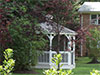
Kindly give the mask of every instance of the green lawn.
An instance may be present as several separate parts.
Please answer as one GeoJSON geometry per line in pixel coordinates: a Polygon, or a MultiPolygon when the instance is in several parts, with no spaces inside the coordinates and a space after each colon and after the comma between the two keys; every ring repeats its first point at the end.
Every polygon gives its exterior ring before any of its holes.
{"type": "Polygon", "coordinates": [[[78,58],[78,61],[76,61],[77,65],[76,63],[76,68],[73,70],[74,74],[75,75],[90,75],[90,71],[92,71],[94,69],[100,70],[100,64],[87,64],[87,62],[92,61],[87,57],[81,57],[83,58],[78,58]]]}
{"type": "MultiPolygon", "coordinates": [[[[73,68],[73,72],[74,74],[72,75],[90,75],[90,73],[89,72],[93,70],[91,69],[95,69],[100,70],[100,64],[88,64],[86,63],[90,61],[91,60],[87,57],[79,57],[81,58],[77,58],[76,64],[76,68],[74,70],[73,68]]],[[[44,70],[35,70],[41,74],[13,74],[16,75],[43,75],[42,72],[44,70]]]]}

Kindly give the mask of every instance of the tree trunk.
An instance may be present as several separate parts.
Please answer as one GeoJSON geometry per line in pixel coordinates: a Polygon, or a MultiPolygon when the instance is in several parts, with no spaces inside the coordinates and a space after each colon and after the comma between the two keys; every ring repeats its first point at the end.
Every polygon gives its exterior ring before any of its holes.
{"type": "MultiPolygon", "coordinates": [[[[60,34],[58,32],[58,37],[57,48],[57,54],[59,54],[60,48],[60,34]]],[[[58,64],[58,69],[56,70],[60,70],[60,64],[58,64]]]]}
{"type": "Polygon", "coordinates": [[[95,57],[93,57],[91,61],[90,60],[89,64],[95,63],[100,63],[100,62],[98,62],[97,58],[95,57]]]}
{"type": "Polygon", "coordinates": [[[59,54],[60,48],[60,34],[58,34],[58,40],[57,44],[58,42],[57,47],[57,54],[59,54]]]}
{"type": "Polygon", "coordinates": [[[91,62],[92,63],[99,63],[96,57],[94,57],[91,62]]]}

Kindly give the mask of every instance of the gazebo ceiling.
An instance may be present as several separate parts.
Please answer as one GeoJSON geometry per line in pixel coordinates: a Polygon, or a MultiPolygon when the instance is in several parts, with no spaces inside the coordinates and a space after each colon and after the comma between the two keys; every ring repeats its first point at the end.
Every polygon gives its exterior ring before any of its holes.
{"type": "Polygon", "coordinates": [[[78,34],[74,31],[65,27],[61,25],[57,25],[57,23],[53,22],[43,22],[45,23],[40,23],[40,26],[42,30],[47,32],[49,34],[56,34],[58,32],[58,28],[59,28],[60,35],[61,34],[67,34],[76,35],[78,34]],[[60,27],[58,27],[58,26],[59,26],[60,27]]]}

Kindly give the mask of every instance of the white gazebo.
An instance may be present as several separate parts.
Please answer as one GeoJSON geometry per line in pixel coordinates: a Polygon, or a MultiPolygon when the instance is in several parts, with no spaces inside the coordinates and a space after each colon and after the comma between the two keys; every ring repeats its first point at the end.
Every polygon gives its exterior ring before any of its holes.
{"type": "MultiPolygon", "coordinates": [[[[52,50],[52,44],[54,37],[58,34],[56,32],[58,27],[59,26],[60,35],[63,35],[68,39],[67,44],[68,45],[64,44],[64,49],[66,45],[67,47],[67,49],[63,50],[60,51],[60,55],[61,54],[63,59],[62,60],[60,64],[63,64],[62,69],[71,69],[75,68],[75,35],[76,35],[78,34],[74,31],[67,28],[63,26],[59,25],[57,26],[57,23],[50,21],[48,22],[40,23],[40,26],[41,28],[46,34],[49,39],[49,48],[50,46],[49,50],[43,52],[43,54],[41,54],[38,58],[38,64],[34,67],[37,68],[51,68],[53,64],[51,61],[51,60],[54,55],[55,53],[56,55],[56,51],[52,50]]],[[[66,43],[66,41],[63,42],[66,43]]]]}

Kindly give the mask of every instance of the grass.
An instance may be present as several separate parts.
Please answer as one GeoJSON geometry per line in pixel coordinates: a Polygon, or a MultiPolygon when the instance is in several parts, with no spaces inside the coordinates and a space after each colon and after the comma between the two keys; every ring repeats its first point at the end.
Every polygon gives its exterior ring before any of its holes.
{"type": "MultiPolygon", "coordinates": [[[[72,75],[90,75],[90,71],[94,70],[92,69],[100,70],[100,64],[86,64],[90,61],[92,60],[87,57],[79,57],[81,58],[77,58],[76,64],[76,68],[72,70],[74,74],[72,75]]],[[[42,74],[43,70],[37,69],[36,68],[36,72],[39,72],[41,74],[12,74],[15,75],[44,75],[42,74]]]]}
{"type": "Polygon", "coordinates": [[[74,70],[73,68],[74,75],[90,75],[90,73],[93,69],[100,70],[100,64],[86,64],[90,61],[92,61],[87,57],[82,57],[77,59],[79,60],[75,62],[78,64],[76,64],[76,68],[74,70]]]}

